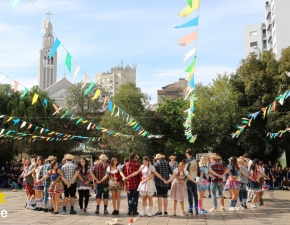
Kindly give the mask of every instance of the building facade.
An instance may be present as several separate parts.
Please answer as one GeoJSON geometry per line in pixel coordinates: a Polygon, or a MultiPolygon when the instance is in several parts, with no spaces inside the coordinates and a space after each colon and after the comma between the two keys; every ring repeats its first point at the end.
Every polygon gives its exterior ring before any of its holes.
{"type": "Polygon", "coordinates": [[[43,90],[47,88],[56,82],[57,76],[57,51],[51,59],[48,57],[49,55],[50,50],[52,47],[54,43],[54,37],[52,33],[52,24],[48,21],[48,25],[45,31],[45,34],[42,39],[42,48],[40,49],[39,64],[38,81],[38,85],[41,90],[43,90]]]}
{"type": "Polygon", "coordinates": [[[276,56],[277,61],[281,56],[282,50],[290,46],[290,27],[287,22],[290,21],[290,12],[289,14],[290,6],[290,0],[271,0],[265,2],[265,22],[251,25],[244,27],[244,38],[245,58],[252,52],[257,52],[255,53],[267,51],[273,52],[276,56]]]}
{"type": "Polygon", "coordinates": [[[101,85],[113,96],[117,93],[120,86],[120,85],[125,84],[130,82],[136,84],[136,69],[137,65],[135,65],[135,64],[131,66],[127,65],[128,66],[123,67],[123,63],[121,61],[121,65],[111,68],[111,71],[106,73],[100,73],[95,75],[95,81],[96,83],[101,85]]]}
{"type": "Polygon", "coordinates": [[[174,100],[178,98],[183,98],[184,96],[184,91],[188,85],[188,81],[184,78],[180,78],[179,81],[176,82],[172,84],[170,84],[164,87],[162,87],[162,90],[157,90],[158,99],[158,103],[162,103],[164,100],[165,99],[172,99],[174,100]]]}

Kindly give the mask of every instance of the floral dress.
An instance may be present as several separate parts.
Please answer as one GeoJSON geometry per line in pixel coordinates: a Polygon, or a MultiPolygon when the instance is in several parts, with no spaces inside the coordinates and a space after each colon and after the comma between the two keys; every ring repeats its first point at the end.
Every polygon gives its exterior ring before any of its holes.
{"type": "Polygon", "coordinates": [[[120,166],[119,166],[115,169],[113,170],[112,171],[110,165],[109,167],[108,165],[106,173],[107,172],[109,176],[109,189],[112,190],[123,190],[124,188],[124,183],[121,176],[120,171],[122,171],[122,167],[120,166]],[[116,185],[115,181],[119,182],[116,185]]]}
{"type": "Polygon", "coordinates": [[[75,169],[78,171],[84,182],[83,182],[79,179],[77,179],[77,183],[76,186],[77,184],[76,190],[90,190],[91,188],[90,183],[87,184],[89,185],[84,184],[85,182],[90,181],[89,174],[90,174],[90,170],[87,171],[87,173],[83,172],[84,171],[80,168],[75,169]]]}
{"type": "Polygon", "coordinates": [[[173,170],[173,174],[171,175],[175,176],[175,178],[172,184],[170,196],[173,200],[180,201],[184,201],[188,199],[187,187],[185,182],[184,181],[184,180],[189,173],[185,168],[182,172],[179,172],[178,168],[177,168],[173,170]],[[183,180],[182,184],[178,181],[183,180]]]}
{"type": "Polygon", "coordinates": [[[49,175],[51,180],[51,184],[49,188],[49,191],[47,192],[52,193],[59,194],[64,192],[64,186],[62,180],[60,180],[56,183],[54,184],[56,185],[52,186],[52,182],[54,182],[58,177],[62,177],[63,176],[63,172],[59,169],[56,171],[50,170],[47,174],[49,175]]]}
{"type": "Polygon", "coordinates": [[[203,174],[203,178],[201,179],[200,180],[200,175],[196,177],[196,181],[201,183],[199,184],[201,185],[196,185],[198,186],[196,187],[202,191],[206,191],[208,188],[208,182],[206,178],[207,178],[208,174],[208,169],[204,166],[200,166],[199,168],[200,172],[204,173],[203,174]]]}

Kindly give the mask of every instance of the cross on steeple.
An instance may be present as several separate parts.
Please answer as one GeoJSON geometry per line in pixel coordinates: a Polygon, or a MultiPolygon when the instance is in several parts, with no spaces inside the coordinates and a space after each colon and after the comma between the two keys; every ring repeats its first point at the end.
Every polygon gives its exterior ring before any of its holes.
{"type": "Polygon", "coordinates": [[[48,16],[48,20],[50,23],[50,16],[52,15],[50,11],[47,13],[46,13],[48,16]]]}

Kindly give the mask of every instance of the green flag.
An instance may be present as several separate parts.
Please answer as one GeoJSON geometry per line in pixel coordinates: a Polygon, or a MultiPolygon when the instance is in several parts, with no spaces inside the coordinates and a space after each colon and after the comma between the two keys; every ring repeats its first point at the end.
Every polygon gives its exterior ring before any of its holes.
{"type": "Polygon", "coordinates": [[[192,1],[194,0],[187,0],[189,6],[192,8],[192,1]]]}
{"type": "Polygon", "coordinates": [[[67,52],[65,63],[65,65],[66,65],[69,72],[71,73],[71,56],[69,52],[67,52]]]}
{"type": "Polygon", "coordinates": [[[88,88],[85,90],[84,95],[86,95],[91,92],[93,87],[94,87],[95,83],[93,82],[91,82],[88,88]]]}
{"type": "Polygon", "coordinates": [[[185,71],[186,72],[191,72],[194,66],[195,66],[196,60],[196,56],[195,56],[192,63],[190,65],[185,71]]]}

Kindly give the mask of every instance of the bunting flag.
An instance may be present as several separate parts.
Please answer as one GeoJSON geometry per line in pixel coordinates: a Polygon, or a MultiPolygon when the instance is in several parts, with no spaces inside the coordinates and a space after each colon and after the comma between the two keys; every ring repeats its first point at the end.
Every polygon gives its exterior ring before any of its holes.
{"type": "Polygon", "coordinates": [[[75,70],[73,80],[75,79],[79,72],[80,68],[80,66],[78,64],[75,70]]]}
{"type": "Polygon", "coordinates": [[[196,62],[196,55],[193,60],[193,61],[185,71],[186,72],[191,72],[195,66],[196,62]]]}
{"type": "Polygon", "coordinates": [[[110,100],[109,100],[108,105],[108,109],[111,113],[113,110],[113,102],[110,100]]]}
{"type": "Polygon", "coordinates": [[[41,33],[46,30],[46,29],[48,26],[48,24],[45,18],[41,19],[43,20],[43,24],[42,29],[40,32],[41,33]]]}
{"type": "Polygon", "coordinates": [[[195,47],[183,56],[184,57],[183,62],[184,62],[188,59],[193,55],[196,53],[196,46],[193,46],[195,47]]]}
{"type": "Polygon", "coordinates": [[[23,92],[20,97],[21,100],[25,97],[28,92],[28,88],[25,88],[23,92]]]}
{"type": "MultiPolygon", "coordinates": [[[[191,6],[190,4],[189,4],[177,15],[181,17],[185,17],[187,16],[193,12],[200,7],[200,0],[192,0],[191,6]]],[[[191,0],[187,0],[189,1],[191,0]]]]}
{"type": "Polygon", "coordinates": [[[43,99],[43,106],[46,107],[47,107],[48,104],[48,100],[47,99],[43,99]]]}
{"type": "Polygon", "coordinates": [[[14,81],[14,92],[17,92],[19,83],[16,81],[14,81]]]}
{"type": "Polygon", "coordinates": [[[52,58],[55,53],[57,50],[60,44],[60,42],[58,38],[57,38],[54,43],[54,46],[53,44],[51,51],[50,49],[50,53],[48,57],[51,58],[52,58]]]}
{"type": "Polygon", "coordinates": [[[71,60],[72,58],[69,52],[67,52],[66,59],[65,60],[65,64],[69,72],[71,73],[71,60]]]}
{"type": "Polygon", "coordinates": [[[192,76],[189,82],[189,86],[192,88],[195,88],[195,85],[194,76],[192,76]]]}
{"type": "Polygon", "coordinates": [[[107,96],[105,96],[104,99],[102,108],[104,108],[106,104],[107,100],[107,96]]]}
{"type": "Polygon", "coordinates": [[[187,35],[182,38],[180,38],[179,41],[178,39],[179,45],[184,46],[186,46],[191,43],[195,41],[196,41],[196,40],[198,36],[198,31],[196,31],[192,33],[187,35]]]}
{"type": "Polygon", "coordinates": [[[0,81],[1,83],[3,79],[4,80],[6,76],[3,74],[1,74],[0,77],[0,81]]]}
{"type": "Polygon", "coordinates": [[[39,95],[35,93],[33,98],[32,101],[32,105],[33,105],[37,102],[39,95]]]}
{"type": "Polygon", "coordinates": [[[7,10],[11,10],[21,1],[19,0],[10,0],[10,2],[9,6],[7,10]]]}
{"type": "Polygon", "coordinates": [[[199,16],[197,16],[197,17],[191,20],[184,24],[177,26],[173,27],[177,29],[180,28],[185,28],[189,27],[198,26],[198,22],[199,16]]]}
{"type": "Polygon", "coordinates": [[[192,7],[192,1],[194,0],[187,0],[189,6],[192,7]]]}
{"type": "Polygon", "coordinates": [[[87,73],[86,75],[85,73],[84,83],[81,89],[82,89],[86,86],[88,79],[87,73]]]}
{"type": "Polygon", "coordinates": [[[95,95],[90,99],[94,100],[97,99],[101,92],[99,89],[97,91],[96,89],[95,95]]]}
{"type": "Polygon", "coordinates": [[[95,85],[95,83],[93,82],[91,82],[88,88],[85,90],[84,95],[85,95],[89,94],[92,90],[92,89],[95,85]]]}
{"type": "Polygon", "coordinates": [[[54,104],[52,104],[54,108],[55,109],[57,114],[59,114],[59,108],[54,104]]]}

